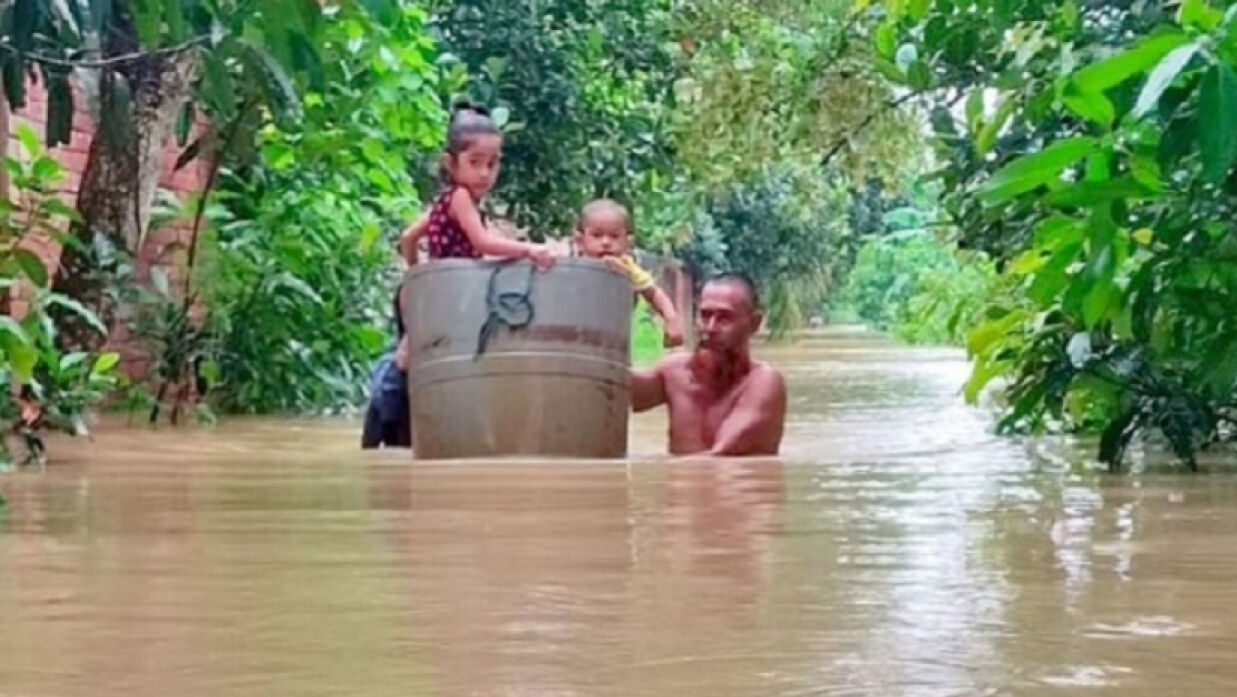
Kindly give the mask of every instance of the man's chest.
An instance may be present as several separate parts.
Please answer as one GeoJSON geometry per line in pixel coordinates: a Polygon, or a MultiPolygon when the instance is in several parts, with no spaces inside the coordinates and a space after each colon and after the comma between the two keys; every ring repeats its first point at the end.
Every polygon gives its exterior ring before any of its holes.
{"type": "Polygon", "coordinates": [[[678,384],[667,390],[671,424],[673,430],[683,436],[689,436],[707,446],[712,444],[718,431],[733,410],[738,390],[730,390],[719,392],[708,388],[689,378],[683,378],[678,384]]]}

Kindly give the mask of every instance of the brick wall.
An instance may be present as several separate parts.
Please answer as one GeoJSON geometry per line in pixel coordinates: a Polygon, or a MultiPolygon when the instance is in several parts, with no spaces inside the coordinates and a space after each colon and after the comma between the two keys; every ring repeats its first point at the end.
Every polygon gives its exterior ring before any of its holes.
{"type": "MultiPolygon", "coordinates": [[[[149,232],[137,257],[137,272],[139,281],[148,282],[152,267],[162,267],[176,288],[183,282],[184,252],[190,236],[192,220],[182,220],[149,232]]],[[[96,131],[96,125],[83,95],[76,93],[70,142],[48,150],[48,155],[60,162],[67,174],[59,194],[68,205],[75,206],[91,143],[96,131]]],[[[208,164],[200,160],[191,162],[179,171],[172,171],[181,149],[173,142],[165,153],[163,171],[160,176],[160,185],[184,201],[203,188],[208,174],[208,164]]],[[[13,136],[23,123],[32,128],[42,140],[47,117],[47,101],[45,89],[36,79],[28,83],[26,107],[10,114],[8,150],[7,155],[17,157],[23,156],[22,146],[13,136]]],[[[113,327],[110,347],[121,352],[125,371],[133,377],[143,374],[148,364],[144,350],[129,336],[125,326],[113,327]]],[[[40,235],[27,240],[25,244],[40,254],[52,275],[57,271],[61,247],[52,240],[40,235]]],[[[17,299],[10,310],[19,317],[25,310],[24,304],[17,299]]],[[[206,126],[201,121],[197,129],[198,134],[206,126]]]]}

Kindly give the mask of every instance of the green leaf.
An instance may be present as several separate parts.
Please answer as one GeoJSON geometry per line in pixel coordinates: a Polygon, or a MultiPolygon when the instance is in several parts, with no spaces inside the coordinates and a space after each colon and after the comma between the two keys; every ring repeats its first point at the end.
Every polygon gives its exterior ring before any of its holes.
{"type": "Polygon", "coordinates": [[[108,330],[97,315],[76,300],[58,293],[52,293],[47,296],[47,301],[48,305],[52,305],[59,306],[77,315],[83,319],[93,328],[101,334],[107,336],[108,330]]]}
{"type": "Polygon", "coordinates": [[[1110,128],[1115,118],[1115,109],[1111,101],[1101,93],[1089,93],[1078,90],[1071,82],[1067,87],[1062,99],[1063,104],[1069,109],[1080,117],[1097,124],[1106,129],[1110,128]]]}
{"type": "Polygon", "coordinates": [[[892,22],[886,21],[879,26],[875,33],[875,44],[878,54],[883,57],[891,60],[894,56],[896,48],[896,29],[892,22]]]}
{"type": "Polygon", "coordinates": [[[900,19],[906,7],[906,0],[885,0],[885,8],[890,18],[894,21],[896,21],[900,19]]]}
{"type": "Polygon", "coordinates": [[[1019,157],[998,170],[979,190],[979,198],[989,205],[1000,203],[1058,178],[1062,171],[1093,152],[1098,143],[1094,137],[1076,136],[1054,143],[1040,152],[1019,157]]]}
{"type": "Polygon", "coordinates": [[[1130,159],[1129,166],[1131,176],[1138,182],[1152,192],[1160,193],[1164,190],[1159,164],[1153,157],[1141,154],[1135,154],[1130,159]]]}
{"type": "Polygon", "coordinates": [[[205,102],[205,108],[215,116],[218,122],[230,122],[235,116],[237,109],[237,93],[234,82],[222,56],[217,52],[208,52],[204,57],[202,63],[202,78],[199,91],[205,102]]]}
{"type": "Polygon", "coordinates": [[[291,79],[282,65],[267,51],[257,47],[250,47],[249,53],[252,58],[252,64],[259,68],[263,76],[262,86],[268,97],[268,104],[278,120],[285,122],[297,119],[300,114],[300,102],[291,79]]]}
{"type": "Polygon", "coordinates": [[[1206,0],[1183,0],[1179,9],[1177,18],[1179,25],[1196,28],[1204,32],[1210,32],[1216,29],[1224,18],[1224,14],[1219,10],[1209,6],[1206,0]]]}
{"type": "Polygon", "coordinates": [[[203,148],[207,141],[209,135],[203,135],[195,140],[179,154],[174,165],[174,171],[179,171],[199,157],[203,148]]]}
{"type": "Polygon", "coordinates": [[[2,333],[23,345],[32,346],[32,340],[20,323],[12,317],[7,315],[0,315],[0,333],[2,333]]]}
{"type": "Polygon", "coordinates": [[[280,288],[285,288],[308,299],[314,303],[320,305],[324,302],[321,296],[310,286],[306,282],[290,273],[285,272],[276,275],[270,279],[270,283],[272,290],[280,288]]]}
{"type": "Polygon", "coordinates": [[[976,150],[978,155],[986,155],[994,146],[997,138],[1008,120],[1017,107],[1019,100],[1013,95],[1007,95],[1000,103],[992,119],[981,128],[979,133],[976,137],[976,150]]]}
{"type": "Polygon", "coordinates": [[[1062,246],[1079,242],[1083,239],[1085,230],[1084,222],[1077,219],[1056,215],[1042,221],[1036,228],[1033,242],[1035,246],[1050,249],[1056,249],[1062,246]]]}
{"type": "Polygon", "coordinates": [[[119,354],[115,352],[104,352],[97,357],[91,371],[93,375],[102,375],[108,373],[118,365],[120,360],[119,354]]]}
{"type": "Polygon", "coordinates": [[[930,68],[923,60],[915,60],[910,66],[908,73],[908,80],[910,85],[916,89],[922,91],[931,88],[934,80],[934,77],[930,68]]]}
{"type": "Polygon", "coordinates": [[[968,404],[975,404],[985,386],[1005,371],[1008,366],[1005,361],[994,361],[982,360],[976,362],[972,370],[972,374],[964,386],[963,390],[965,399],[968,404]]]}
{"type": "Polygon", "coordinates": [[[79,365],[83,364],[89,356],[86,352],[76,351],[61,356],[59,362],[58,368],[60,373],[64,373],[79,365]]]}
{"type": "Polygon", "coordinates": [[[1174,49],[1170,52],[1159,62],[1151,73],[1140,94],[1132,113],[1135,118],[1140,118],[1157,105],[1162,94],[1184,68],[1199,49],[1198,44],[1192,42],[1174,49]]]}
{"type": "Polygon", "coordinates": [[[178,43],[188,39],[188,31],[181,0],[162,0],[166,25],[170,42],[178,43]]]}
{"type": "Polygon", "coordinates": [[[1007,272],[1012,275],[1025,275],[1037,272],[1045,263],[1046,259],[1042,250],[1027,250],[1013,260],[1007,268],[1007,272]]]}
{"type": "Polygon", "coordinates": [[[25,153],[32,159],[41,156],[44,150],[37,134],[28,124],[21,122],[15,129],[17,137],[21,144],[25,153]]]}
{"type": "Polygon", "coordinates": [[[1084,325],[1089,328],[1093,327],[1107,315],[1112,302],[1117,296],[1117,289],[1113,281],[1115,266],[1113,245],[1107,239],[1093,254],[1084,271],[1084,277],[1091,282],[1091,286],[1084,299],[1082,308],[1084,325]]]}
{"type": "Polygon", "coordinates": [[[6,315],[0,315],[0,345],[7,356],[8,362],[17,378],[23,381],[27,381],[31,379],[34,367],[38,360],[38,353],[33,344],[30,337],[16,320],[6,315]]]}
{"type": "Polygon", "coordinates": [[[896,84],[905,84],[907,80],[905,75],[892,61],[880,56],[872,56],[872,65],[887,79],[896,84]]]}
{"type": "Polygon", "coordinates": [[[1027,297],[1042,307],[1047,307],[1057,302],[1058,296],[1068,283],[1070,279],[1065,272],[1066,268],[1074,262],[1082,248],[1080,240],[1062,245],[1055,253],[1050,260],[1037,272],[1034,280],[1027,291],[1027,297]]]}
{"type": "Polygon", "coordinates": [[[134,0],[132,11],[134,24],[136,28],[139,40],[144,48],[158,48],[160,44],[160,24],[162,9],[160,0],[134,0]]]}
{"type": "Polygon", "coordinates": [[[1091,207],[1120,199],[1145,199],[1154,198],[1159,194],[1149,189],[1132,177],[1124,176],[1108,181],[1082,181],[1065,188],[1047,194],[1042,200],[1045,205],[1062,208],[1091,207]]]}
{"type": "Polygon", "coordinates": [[[14,256],[22,271],[33,284],[39,287],[45,287],[48,281],[48,271],[41,258],[35,253],[27,249],[20,248],[14,251],[14,256]]]}
{"type": "Polygon", "coordinates": [[[990,349],[1014,327],[1021,323],[1026,317],[1025,311],[1014,311],[987,321],[978,326],[968,334],[966,343],[968,354],[973,357],[979,357],[988,354],[990,349]]]}
{"type": "Polygon", "coordinates": [[[1101,148],[1087,157],[1085,179],[1088,182],[1105,182],[1109,180],[1111,174],[1113,155],[1111,150],[1101,148]]]}
{"type": "Polygon", "coordinates": [[[23,382],[29,382],[33,377],[34,368],[38,363],[39,353],[34,347],[18,343],[12,343],[5,347],[15,375],[23,382]]]}
{"type": "Polygon", "coordinates": [[[1219,182],[1225,179],[1237,153],[1237,74],[1225,64],[1219,64],[1210,68],[1203,78],[1199,100],[1199,146],[1202,158],[1204,175],[1209,181],[1219,182]]]}
{"type": "Polygon", "coordinates": [[[1083,68],[1076,73],[1073,79],[1078,88],[1084,92],[1102,92],[1123,82],[1134,76],[1147,70],[1158,62],[1169,52],[1190,40],[1185,34],[1177,32],[1153,35],[1143,40],[1133,47],[1120,52],[1106,59],[1083,68]]]}
{"type": "Polygon", "coordinates": [[[976,128],[983,116],[984,108],[984,90],[981,88],[975,88],[968,96],[965,106],[965,111],[968,129],[973,135],[976,131],[976,128]]]}
{"type": "Polygon", "coordinates": [[[188,141],[196,116],[195,103],[191,100],[185,103],[178,114],[176,126],[176,142],[179,147],[184,147],[188,141]]]}

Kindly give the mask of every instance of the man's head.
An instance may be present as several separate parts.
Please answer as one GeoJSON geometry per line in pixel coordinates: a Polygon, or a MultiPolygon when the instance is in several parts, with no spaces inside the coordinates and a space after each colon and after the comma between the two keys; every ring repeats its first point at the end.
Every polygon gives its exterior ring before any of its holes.
{"type": "Polygon", "coordinates": [[[763,318],[761,312],[758,292],[754,283],[748,276],[740,272],[726,272],[713,277],[706,282],[701,291],[697,313],[697,327],[701,345],[726,350],[746,349],[751,338],[760,329],[763,318]]]}
{"type": "Polygon", "coordinates": [[[592,258],[601,258],[611,256],[620,256],[630,251],[630,217],[625,206],[611,199],[601,199],[590,202],[582,209],[574,236],[578,251],[584,256],[592,258]]]}
{"type": "Polygon", "coordinates": [[[750,369],[749,343],[761,326],[762,318],[756,286],[747,275],[736,272],[728,272],[714,277],[707,281],[701,291],[697,313],[698,344],[692,358],[692,367],[698,378],[720,390],[726,389],[750,369]]]}

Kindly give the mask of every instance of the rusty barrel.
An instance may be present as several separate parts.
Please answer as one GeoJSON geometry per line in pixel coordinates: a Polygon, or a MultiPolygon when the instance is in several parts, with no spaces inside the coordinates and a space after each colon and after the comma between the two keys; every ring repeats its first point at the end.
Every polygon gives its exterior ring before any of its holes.
{"type": "Polygon", "coordinates": [[[405,325],[411,342],[408,376],[413,448],[417,458],[434,459],[519,455],[612,458],[626,455],[630,401],[629,376],[630,328],[633,299],[630,282],[598,261],[561,258],[550,272],[535,272],[528,262],[441,260],[417,266],[407,272],[402,289],[405,325]]]}

